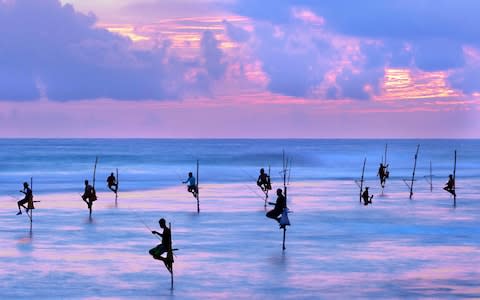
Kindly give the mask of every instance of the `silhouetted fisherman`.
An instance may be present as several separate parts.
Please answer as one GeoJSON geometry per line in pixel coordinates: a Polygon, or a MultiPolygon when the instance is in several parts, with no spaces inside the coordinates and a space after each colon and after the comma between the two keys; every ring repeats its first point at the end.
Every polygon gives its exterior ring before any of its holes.
{"type": "Polygon", "coordinates": [[[108,188],[115,193],[117,193],[118,189],[118,185],[115,177],[113,171],[107,179],[108,188]],[[114,187],[116,188],[113,188],[114,187]]]}
{"type": "Polygon", "coordinates": [[[362,194],[362,198],[364,202],[364,204],[365,206],[369,204],[372,204],[372,201],[373,195],[369,196],[369,192],[368,191],[369,187],[365,187],[365,189],[363,193],[362,194]]]}
{"type": "Polygon", "coordinates": [[[23,186],[23,190],[20,190],[21,193],[25,194],[25,196],[21,201],[20,199],[17,203],[19,210],[17,214],[17,215],[21,215],[22,214],[21,207],[25,208],[27,214],[29,211],[29,210],[34,208],[33,203],[33,195],[32,191],[29,187],[28,183],[24,181],[23,186]],[[27,204],[27,207],[25,207],[25,204],[27,204]]]}
{"type": "Polygon", "coordinates": [[[452,174],[450,174],[449,177],[448,181],[443,189],[448,192],[452,194],[455,198],[456,197],[455,186],[455,181],[452,174]]]}
{"type": "Polygon", "coordinates": [[[92,207],[93,201],[97,200],[95,189],[90,185],[88,180],[86,180],[84,181],[85,185],[84,194],[81,196],[83,200],[84,201],[86,202],[89,209],[93,208],[92,207]]]}
{"type": "Polygon", "coordinates": [[[389,172],[387,171],[388,165],[383,165],[381,162],[378,171],[377,176],[379,176],[380,181],[382,188],[384,188],[386,179],[389,177],[389,172]]]}
{"type": "Polygon", "coordinates": [[[168,271],[172,273],[172,267],[173,259],[172,248],[171,233],[170,229],[166,226],[166,222],[164,218],[161,218],[159,221],[160,228],[164,229],[162,234],[154,230],[153,229],[152,234],[159,235],[162,239],[162,243],[153,248],[149,250],[149,254],[153,256],[153,258],[159,260],[163,261],[168,271]],[[161,255],[166,252],[168,257],[162,257],[161,255]]]}
{"type": "Polygon", "coordinates": [[[182,182],[183,184],[187,183],[187,188],[188,192],[191,192],[195,198],[197,197],[198,189],[197,190],[196,180],[191,171],[188,173],[188,177],[186,181],[182,182]]]}
{"type": "Polygon", "coordinates": [[[260,173],[257,180],[257,185],[261,188],[263,192],[267,192],[267,191],[272,189],[271,185],[270,178],[269,174],[265,173],[264,169],[262,167],[260,170],[260,173]]]}
{"type": "Polygon", "coordinates": [[[286,207],[286,200],[283,194],[283,192],[281,188],[277,189],[277,199],[275,203],[269,202],[267,204],[274,205],[274,209],[266,213],[266,217],[274,219],[279,223],[280,223],[281,216],[283,212],[286,207]]]}

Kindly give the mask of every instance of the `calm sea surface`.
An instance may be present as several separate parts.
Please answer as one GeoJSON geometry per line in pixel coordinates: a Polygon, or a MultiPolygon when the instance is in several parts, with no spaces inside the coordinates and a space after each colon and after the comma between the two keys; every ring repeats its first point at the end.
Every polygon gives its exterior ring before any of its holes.
{"type": "Polygon", "coordinates": [[[0,145],[0,299],[250,299],[355,299],[480,298],[480,140],[201,140],[13,139],[1,139],[0,145]],[[275,221],[266,218],[262,195],[255,183],[259,168],[270,168],[274,188],[281,187],[282,154],[284,150],[292,163],[288,199],[291,225],[286,232],[286,250],[282,251],[282,233],[275,221]],[[170,276],[161,262],[152,259],[147,251],[159,242],[149,231],[157,228],[160,216],[172,223],[173,243],[177,249],[174,266],[174,290],[170,291],[170,276]],[[33,177],[36,206],[32,227],[26,215],[15,216],[21,182],[28,181],[33,177]],[[91,179],[96,155],[98,159],[96,184],[98,195],[91,220],[85,204],[80,199],[84,179],[91,179]],[[196,214],[196,201],[181,183],[189,171],[195,172],[197,159],[200,164],[200,214],[196,214]],[[360,177],[365,157],[367,161],[365,176],[366,182],[374,196],[373,205],[365,206],[359,203],[359,190],[354,181],[360,177]],[[455,149],[457,153],[457,206],[442,188],[453,169],[455,149]],[[376,173],[385,149],[388,143],[387,160],[391,174],[382,195],[376,173]],[[119,168],[120,192],[116,203],[114,194],[108,191],[104,180],[115,168],[119,168]],[[403,179],[411,179],[415,152],[420,143],[412,201],[403,179]],[[430,161],[433,169],[433,191],[425,177],[430,177],[430,161]]]}

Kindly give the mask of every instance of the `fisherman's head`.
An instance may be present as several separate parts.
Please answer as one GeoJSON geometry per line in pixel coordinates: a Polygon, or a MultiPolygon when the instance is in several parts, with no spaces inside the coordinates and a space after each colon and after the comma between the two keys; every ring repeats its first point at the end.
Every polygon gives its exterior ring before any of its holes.
{"type": "Polygon", "coordinates": [[[161,218],[159,221],[159,223],[160,227],[164,228],[166,226],[166,222],[164,218],[161,218]]]}
{"type": "Polygon", "coordinates": [[[369,187],[367,187],[369,186],[365,187],[366,188],[364,189],[368,191],[369,187]]]}
{"type": "Polygon", "coordinates": [[[277,193],[278,196],[282,195],[283,191],[281,188],[278,188],[276,193],[277,193]]]}
{"type": "Polygon", "coordinates": [[[193,175],[192,172],[189,172],[188,175],[190,177],[194,176],[193,175]]]}
{"type": "Polygon", "coordinates": [[[261,175],[262,174],[264,174],[264,169],[262,167],[260,170],[261,175]]]}
{"type": "Polygon", "coordinates": [[[114,176],[114,173],[112,171],[111,176],[114,176]]]}
{"type": "Polygon", "coordinates": [[[449,178],[453,178],[453,175],[451,174],[450,173],[449,178]]]}
{"type": "Polygon", "coordinates": [[[85,185],[88,185],[89,183],[88,179],[87,181],[86,179],[84,182],[85,185]]]}
{"type": "Polygon", "coordinates": [[[23,183],[24,188],[27,188],[28,187],[28,183],[26,182],[23,183]]]}

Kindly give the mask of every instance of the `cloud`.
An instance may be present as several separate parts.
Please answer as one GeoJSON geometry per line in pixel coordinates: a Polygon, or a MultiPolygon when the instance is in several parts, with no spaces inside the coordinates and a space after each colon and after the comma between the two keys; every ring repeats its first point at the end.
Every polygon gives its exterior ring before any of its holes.
{"type": "MultiPolygon", "coordinates": [[[[328,95],[355,95],[363,99],[367,96],[361,90],[362,84],[375,82],[383,75],[379,68],[416,68],[427,72],[457,70],[465,67],[465,56],[462,47],[469,45],[478,49],[480,45],[478,38],[480,34],[480,20],[477,13],[480,9],[480,2],[473,0],[450,1],[446,0],[397,0],[387,1],[381,0],[361,1],[339,0],[269,0],[265,1],[243,0],[230,6],[232,10],[260,22],[267,22],[276,27],[283,28],[296,26],[297,22],[294,12],[299,9],[311,12],[321,19],[323,31],[338,37],[350,37],[363,43],[376,40],[380,45],[369,47],[362,46],[359,54],[366,59],[358,72],[342,71],[336,82],[338,86],[327,91],[328,95]],[[342,87],[349,89],[343,93],[337,89],[342,87]],[[367,76],[363,80],[358,76],[367,76]]],[[[302,61],[293,55],[288,62],[294,66],[296,61],[301,65],[302,61]]],[[[319,29],[312,25],[304,29],[312,34],[319,29]]],[[[475,83],[465,85],[470,91],[475,83]]],[[[457,75],[455,85],[458,86],[459,79],[457,75]]]]}
{"type": "Polygon", "coordinates": [[[223,20],[223,22],[227,36],[233,41],[240,43],[243,43],[247,41],[250,37],[250,33],[240,27],[234,25],[226,20],[223,20]]]}
{"type": "Polygon", "coordinates": [[[418,68],[425,71],[437,71],[462,67],[464,66],[465,62],[462,46],[458,43],[447,40],[439,39],[426,39],[416,43],[415,50],[415,63],[418,68]]]}
{"type": "Polygon", "coordinates": [[[255,30],[254,53],[262,63],[262,69],[270,79],[267,88],[272,92],[295,97],[310,97],[313,89],[322,82],[325,73],[328,67],[328,62],[322,61],[322,54],[327,56],[332,47],[327,43],[303,33],[303,27],[282,28],[283,32],[278,32],[276,27],[265,25],[258,25],[255,30]]]}
{"type": "MultiPolygon", "coordinates": [[[[13,2],[0,2],[0,71],[0,99],[9,100],[32,100],[44,96],[51,100],[62,101],[84,99],[109,98],[120,100],[140,100],[147,99],[160,100],[181,98],[184,93],[190,90],[191,83],[184,79],[187,73],[193,69],[201,68],[200,57],[188,60],[176,56],[170,49],[170,43],[166,40],[151,49],[136,49],[129,39],[100,28],[95,27],[96,19],[94,15],[79,13],[70,5],[63,5],[57,0],[17,0],[13,2]]],[[[208,39],[208,34],[203,48],[203,55],[206,62],[205,66],[208,76],[215,79],[221,77],[223,65],[217,61],[221,57],[214,38],[208,39]]],[[[208,85],[202,89],[208,90],[208,85]]]]}
{"type": "Polygon", "coordinates": [[[335,31],[344,34],[374,38],[397,38],[411,40],[429,38],[447,38],[477,43],[480,32],[480,21],[477,13],[480,8],[480,2],[473,0],[460,0],[456,1],[444,0],[392,0],[388,1],[380,0],[361,1],[341,0],[268,0],[264,1],[245,0],[234,3],[230,8],[239,13],[257,19],[266,20],[276,23],[282,23],[290,20],[292,7],[306,7],[325,19],[328,26],[335,31]]]}
{"type": "Polygon", "coordinates": [[[209,76],[214,79],[220,79],[225,73],[226,65],[223,61],[223,52],[219,49],[218,44],[219,44],[213,33],[210,31],[205,31],[202,36],[201,42],[200,46],[205,68],[209,76]]]}
{"type": "Polygon", "coordinates": [[[452,87],[461,91],[467,94],[480,93],[480,64],[476,65],[469,66],[464,69],[458,70],[452,73],[448,78],[450,83],[452,87]]]}

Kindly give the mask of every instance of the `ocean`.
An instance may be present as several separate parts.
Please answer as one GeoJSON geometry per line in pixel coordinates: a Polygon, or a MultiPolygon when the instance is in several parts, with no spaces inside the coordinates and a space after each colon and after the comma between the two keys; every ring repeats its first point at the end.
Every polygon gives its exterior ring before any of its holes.
{"type": "MultiPolygon", "coordinates": [[[[232,139],[0,139],[0,246],[0,298],[167,298],[190,299],[247,299],[392,298],[441,298],[480,297],[480,202],[480,140],[414,140],[288,139],[282,140],[232,139]],[[260,167],[270,172],[274,189],[283,187],[282,169],[284,156],[289,160],[288,204],[291,224],[286,233],[286,250],[282,251],[282,232],[274,221],[266,218],[263,195],[255,183],[260,167]],[[177,249],[174,266],[174,289],[170,291],[170,276],[162,264],[149,256],[148,250],[159,242],[149,231],[157,228],[160,216],[172,224],[173,244],[177,249]],[[26,215],[15,216],[23,181],[29,182],[32,177],[36,204],[32,227],[26,215]],[[96,188],[98,197],[90,220],[85,203],[80,200],[84,179],[92,180],[96,156],[96,188]],[[198,159],[201,214],[196,213],[196,201],[182,183],[190,172],[195,173],[198,159]],[[365,184],[374,196],[372,205],[364,206],[359,203],[359,189],[355,182],[360,178],[366,157],[365,184]],[[385,157],[386,144],[390,176],[382,193],[377,175],[378,165],[385,157]],[[451,195],[442,189],[454,167],[454,151],[456,151],[456,206],[451,195]],[[106,177],[118,168],[120,187],[118,199],[106,187],[106,177]],[[404,180],[411,180],[417,144],[419,148],[412,199],[404,180]],[[432,192],[430,188],[430,164],[432,168],[432,192]]],[[[269,201],[276,201],[272,191],[269,201]]]]}

